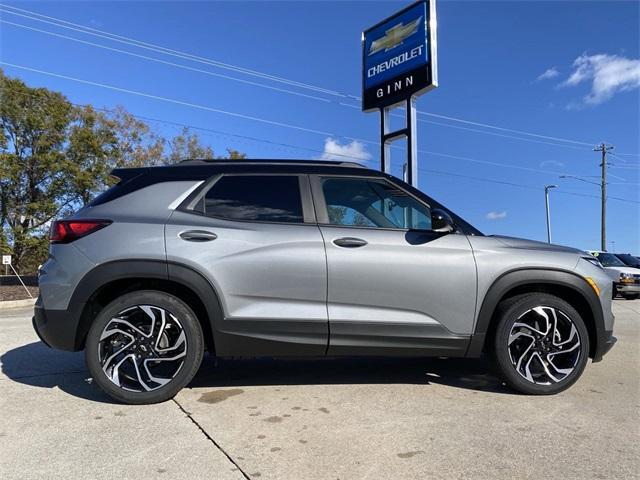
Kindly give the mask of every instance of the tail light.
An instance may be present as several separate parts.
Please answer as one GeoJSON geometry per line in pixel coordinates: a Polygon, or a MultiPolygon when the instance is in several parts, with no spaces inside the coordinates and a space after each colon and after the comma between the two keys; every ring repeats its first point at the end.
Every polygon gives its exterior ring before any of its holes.
{"type": "Polygon", "coordinates": [[[50,243],[59,244],[69,243],[95,232],[111,224],[112,220],[88,219],[80,219],[76,220],[65,220],[55,221],[51,224],[50,233],[50,243]]]}

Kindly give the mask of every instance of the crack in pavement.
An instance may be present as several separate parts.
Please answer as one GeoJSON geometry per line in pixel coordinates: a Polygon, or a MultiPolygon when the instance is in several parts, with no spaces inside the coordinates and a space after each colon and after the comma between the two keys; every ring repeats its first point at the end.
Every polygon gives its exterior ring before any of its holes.
{"type": "Polygon", "coordinates": [[[88,370],[75,370],[77,371],[56,372],[52,372],[44,373],[29,375],[15,376],[11,376],[4,374],[7,379],[12,380],[16,380],[32,378],[48,376],[65,375],[70,374],[89,373],[88,370]]]}
{"type": "Polygon", "coordinates": [[[178,407],[192,422],[203,434],[220,452],[224,454],[229,461],[234,465],[243,476],[247,480],[251,480],[250,476],[243,470],[240,466],[204,429],[192,416],[191,413],[187,412],[179,402],[174,398],[172,400],[178,407]]]}

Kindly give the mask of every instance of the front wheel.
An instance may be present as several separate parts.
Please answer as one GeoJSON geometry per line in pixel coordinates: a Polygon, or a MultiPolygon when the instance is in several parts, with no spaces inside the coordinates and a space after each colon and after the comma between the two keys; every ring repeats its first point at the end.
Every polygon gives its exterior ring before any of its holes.
{"type": "Polygon", "coordinates": [[[94,381],[109,395],[119,401],[130,404],[148,404],[161,402],[170,399],[192,379],[201,364],[204,348],[202,329],[195,315],[189,307],[178,298],[163,292],[147,290],[128,293],[116,299],[103,308],[91,326],[87,336],[85,352],[86,362],[94,381]]]}
{"type": "Polygon", "coordinates": [[[499,372],[509,386],[522,393],[540,395],[554,394],[565,390],[578,380],[586,366],[589,350],[589,337],[584,321],[575,309],[562,299],[549,294],[533,293],[512,298],[502,303],[498,310],[498,324],[495,335],[493,351],[499,372]]]}

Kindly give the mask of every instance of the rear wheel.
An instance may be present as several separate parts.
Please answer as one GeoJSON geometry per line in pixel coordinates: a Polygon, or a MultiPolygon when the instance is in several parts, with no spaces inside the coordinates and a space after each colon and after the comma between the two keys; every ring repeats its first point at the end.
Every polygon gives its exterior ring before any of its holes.
{"type": "Polygon", "coordinates": [[[575,309],[565,301],[552,295],[540,293],[534,293],[515,297],[504,302],[500,306],[497,313],[499,322],[496,330],[494,342],[494,354],[499,372],[509,386],[522,393],[542,395],[557,393],[564,390],[577,381],[586,366],[589,350],[589,337],[584,321],[575,309]]]}
{"type": "Polygon", "coordinates": [[[192,379],[201,364],[203,353],[203,335],[199,322],[190,308],[178,298],[163,292],[147,290],[128,293],[111,302],[97,316],[87,335],[85,353],[87,365],[95,382],[110,396],[125,403],[134,404],[145,404],[161,402],[170,399],[192,379]]]}

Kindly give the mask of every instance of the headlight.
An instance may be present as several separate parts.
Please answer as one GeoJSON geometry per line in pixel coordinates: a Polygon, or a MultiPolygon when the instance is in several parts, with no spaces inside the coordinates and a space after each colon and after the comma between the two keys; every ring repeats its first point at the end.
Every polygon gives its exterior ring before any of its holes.
{"type": "Polygon", "coordinates": [[[601,269],[603,269],[603,267],[602,265],[596,257],[590,255],[588,256],[584,256],[581,258],[591,263],[597,267],[601,269]]]}
{"type": "Polygon", "coordinates": [[[634,283],[635,280],[633,274],[625,273],[621,273],[620,276],[620,283],[634,283]]]}

